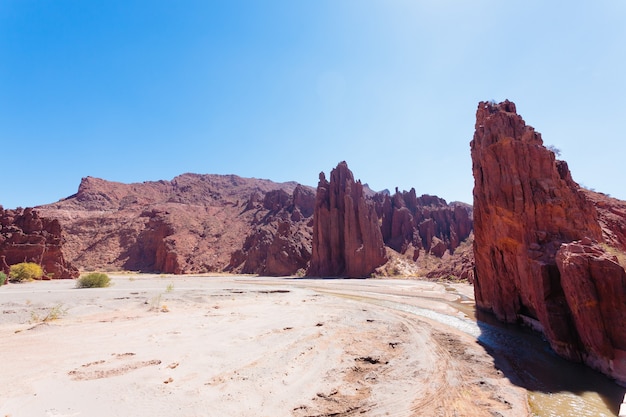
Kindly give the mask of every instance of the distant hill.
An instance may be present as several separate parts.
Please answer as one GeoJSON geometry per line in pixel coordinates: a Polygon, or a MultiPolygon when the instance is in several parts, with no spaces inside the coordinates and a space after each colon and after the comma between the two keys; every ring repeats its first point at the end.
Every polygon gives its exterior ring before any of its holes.
{"type": "Polygon", "coordinates": [[[267,180],[240,177],[233,175],[213,175],[183,174],[170,181],[162,181],[125,184],[89,177],[83,179],[76,194],[55,203],[36,207],[41,216],[57,219],[63,226],[65,256],[79,269],[130,270],[171,273],[197,273],[230,270],[239,272],[292,273],[306,265],[304,261],[287,270],[276,265],[276,270],[265,271],[263,267],[240,264],[231,259],[234,252],[242,250],[249,235],[257,233],[262,229],[277,229],[282,218],[288,219],[291,234],[301,237],[298,242],[292,242],[305,258],[310,251],[310,235],[307,231],[307,219],[312,216],[312,202],[316,190],[293,182],[277,183],[267,180]]]}

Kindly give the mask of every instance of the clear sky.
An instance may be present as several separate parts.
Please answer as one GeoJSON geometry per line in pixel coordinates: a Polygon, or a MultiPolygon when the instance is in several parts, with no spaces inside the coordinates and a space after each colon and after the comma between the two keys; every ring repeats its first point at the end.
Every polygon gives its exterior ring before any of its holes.
{"type": "Polygon", "coordinates": [[[201,0],[197,1],[121,0],[0,0],[0,204],[7,208],[51,203],[75,193],[82,177],[90,176],[128,183],[172,178],[185,172],[227,174],[317,185],[319,171],[327,173],[344,159],[357,177],[376,190],[400,188],[471,203],[473,183],[469,143],[473,134],[477,103],[482,100],[513,100],[526,122],[541,132],[545,143],[560,148],[576,182],[625,200],[626,146],[623,127],[626,120],[626,1],[379,0],[201,0]]]}

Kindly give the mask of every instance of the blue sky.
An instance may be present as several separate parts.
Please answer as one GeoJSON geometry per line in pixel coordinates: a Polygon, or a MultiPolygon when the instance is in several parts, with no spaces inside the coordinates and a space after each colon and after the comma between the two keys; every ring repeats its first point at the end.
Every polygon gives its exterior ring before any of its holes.
{"type": "Polygon", "coordinates": [[[50,203],[75,193],[82,177],[91,176],[127,183],[171,178],[186,172],[228,174],[317,185],[319,171],[327,173],[344,159],[356,176],[376,190],[400,188],[471,203],[473,183],[469,145],[473,134],[476,108],[480,100],[514,100],[521,115],[543,135],[544,142],[560,148],[576,182],[626,200],[623,125],[626,111],[626,0],[565,1],[340,0],[194,1],[0,0],[0,204],[7,208],[50,203]]]}

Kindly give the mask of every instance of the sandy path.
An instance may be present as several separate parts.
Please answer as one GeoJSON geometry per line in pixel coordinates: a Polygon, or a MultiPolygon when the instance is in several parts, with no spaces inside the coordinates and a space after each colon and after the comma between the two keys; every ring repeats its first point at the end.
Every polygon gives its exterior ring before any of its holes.
{"type": "Polygon", "coordinates": [[[112,288],[76,290],[72,281],[50,281],[0,287],[0,350],[2,357],[0,416],[320,416],[522,416],[528,414],[525,391],[510,384],[493,366],[493,361],[470,335],[424,317],[402,311],[407,308],[425,308],[449,318],[462,315],[441,300],[456,298],[442,286],[426,282],[373,280],[301,280],[237,277],[200,277],[116,276],[112,288]],[[57,320],[44,320],[57,314],[57,320]]]}

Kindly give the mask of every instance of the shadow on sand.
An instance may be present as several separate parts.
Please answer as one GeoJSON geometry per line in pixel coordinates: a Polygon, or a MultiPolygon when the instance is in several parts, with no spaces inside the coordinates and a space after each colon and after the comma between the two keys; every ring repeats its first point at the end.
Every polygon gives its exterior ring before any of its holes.
{"type": "Polygon", "coordinates": [[[494,359],[496,367],[501,370],[511,382],[530,391],[531,410],[539,415],[554,416],[588,416],[617,415],[626,390],[607,377],[581,364],[569,362],[556,355],[545,340],[538,334],[529,329],[514,325],[508,325],[500,322],[492,315],[486,312],[476,311],[475,316],[481,333],[477,340],[494,359]],[[570,393],[573,395],[553,395],[570,393]]]}

